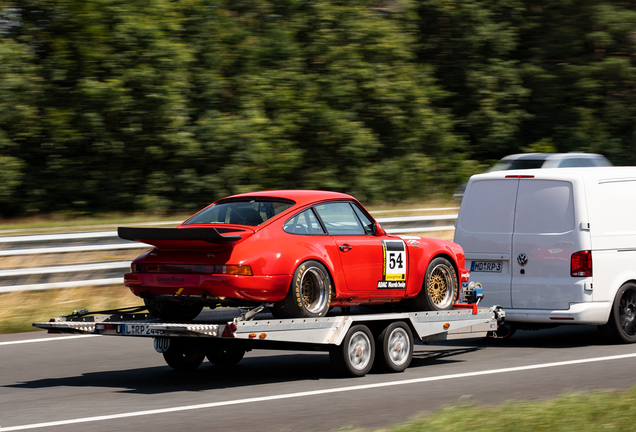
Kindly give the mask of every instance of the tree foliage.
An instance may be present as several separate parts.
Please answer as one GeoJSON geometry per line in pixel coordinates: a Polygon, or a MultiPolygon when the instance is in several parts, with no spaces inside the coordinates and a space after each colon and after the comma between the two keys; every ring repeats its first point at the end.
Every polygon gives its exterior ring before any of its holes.
{"type": "Polygon", "coordinates": [[[369,201],[402,200],[450,190],[470,173],[475,160],[487,160],[527,149],[546,148],[602,152],[615,162],[634,163],[636,5],[629,2],[589,0],[365,0],[136,0],[1,0],[0,13],[0,216],[58,211],[80,212],[195,209],[225,195],[259,189],[314,188],[344,191],[369,201]]]}

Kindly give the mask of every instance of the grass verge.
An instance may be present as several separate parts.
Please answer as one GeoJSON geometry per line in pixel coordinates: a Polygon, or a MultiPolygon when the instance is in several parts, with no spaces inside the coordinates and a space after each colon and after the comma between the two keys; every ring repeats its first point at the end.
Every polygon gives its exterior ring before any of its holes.
{"type": "Polygon", "coordinates": [[[464,405],[441,409],[430,415],[387,429],[391,432],[461,432],[465,431],[476,432],[531,432],[552,430],[565,432],[608,431],[634,431],[636,396],[636,386],[624,392],[595,392],[587,394],[570,394],[546,401],[504,403],[495,407],[469,406],[464,405]]]}
{"type": "Polygon", "coordinates": [[[12,292],[0,294],[0,303],[2,307],[0,311],[0,334],[34,331],[39,329],[32,327],[32,322],[44,322],[54,317],[69,314],[76,310],[85,308],[94,311],[142,305],[143,301],[131,293],[129,289],[123,286],[117,285],[113,286],[106,286],[34,291],[12,292]]]}

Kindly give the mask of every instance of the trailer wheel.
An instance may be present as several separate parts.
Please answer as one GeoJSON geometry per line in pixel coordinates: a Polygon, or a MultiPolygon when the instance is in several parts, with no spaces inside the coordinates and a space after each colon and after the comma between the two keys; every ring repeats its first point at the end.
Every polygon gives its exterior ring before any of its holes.
{"type": "Polygon", "coordinates": [[[325,316],[329,310],[331,301],[332,285],[331,278],[326,268],[319,262],[312,259],[301,264],[295,271],[291,285],[287,295],[285,299],[275,304],[271,311],[276,318],[313,318],[325,316]]]}
{"type": "Polygon", "coordinates": [[[458,296],[458,281],[457,274],[453,266],[449,260],[443,257],[437,257],[430,262],[425,275],[423,286],[419,294],[408,302],[414,310],[447,310],[452,308],[458,296]]]}
{"type": "Polygon", "coordinates": [[[373,365],[375,354],[375,347],[373,337],[371,332],[365,325],[357,325],[350,328],[345,337],[341,345],[336,347],[330,351],[330,359],[334,367],[341,373],[350,376],[358,377],[366,375],[370,370],[373,365]]]}
{"type": "Polygon", "coordinates": [[[599,326],[602,335],[611,342],[618,343],[632,343],[636,342],[636,283],[625,283],[617,292],[607,324],[599,326]]]}
{"type": "Polygon", "coordinates": [[[377,368],[383,371],[392,372],[400,372],[405,370],[409,365],[412,359],[413,351],[413,338],[412,333],[408,325],[403,322],[395,322],[388,325],[380,334],[377,341],[376,359],[375,360],[377,368]]]}
{"type": "Polygon", "coordinates": [[[199,367],[205,358],[205,353],[203,347],[193,341],[175,338],[171,342],[169,348],[163,354],[166,363],[172,368],[176,370],[193,370],[199,367]]]}
{"type": "Polygon", "coordinates": [[[220,367],[229,367],[234,366],[240,362],[243,358],[246,352],[244,349],[233,347],[209,347],[206,351],[206,356],[209,361],[213,364],[220,367]]]}
{"type": "Polygon", "coordinates": [[[195,303],[190,303],[178,301],[154,301],[151,299],[144,299],[144,302],[149,312],[153,317],[168,321],[190,321],[197,317],[203,309],[203,305],[195,303]]]}

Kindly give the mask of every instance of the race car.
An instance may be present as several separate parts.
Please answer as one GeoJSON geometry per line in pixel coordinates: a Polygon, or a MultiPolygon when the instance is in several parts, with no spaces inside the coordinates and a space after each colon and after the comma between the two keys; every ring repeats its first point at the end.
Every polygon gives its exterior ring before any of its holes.
{"type": "Polygon", "coordinates": [[[332,308],[402,302],[399,307],[420,310],[443,310],[451,308],[458,297],[462,281],[467,283],[469,274],[462,248],[456,243],[436,239],[408,236],[403,237],[387,234],[355,197],[337,192],[303,190],[281,190],[238,194],[218,200],[194,215],[175,228],[118,228],[120,238],[147,243],[155,247],[134,259],[124,281],[134,294],[141,297],[152,315],[163,320],[192,320],[206,307],[268,307],[276,318],[299,318],[322,317],[332,308]]]}

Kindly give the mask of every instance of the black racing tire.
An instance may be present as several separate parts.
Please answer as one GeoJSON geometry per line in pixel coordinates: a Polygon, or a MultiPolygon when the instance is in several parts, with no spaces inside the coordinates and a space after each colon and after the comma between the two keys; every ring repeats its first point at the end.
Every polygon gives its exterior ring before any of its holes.
{"type": "Polygon", "coordinates": [[[394,322],[385,327],[378,337],[376,344],[375,366],[379,371],[390,372],[402,372],[409,366],[412,359],[414,343],[411,330],[407,324],[401,321],[399,322],[394,322]]]}
{"type": "Polygon", "coordinates": [[[375,345],[373,336],[369,328],[364,325],[357,325],[350,328],[341,344],[330,351],[330,360],[335,369],[342,375],[354,377],[360,377],[365,375],[370,371],[373,366],[375,355],[375,345]]]}
{"type": "Polygon", "coordinates": [[[599,329],[606,340],[612,343],[636,343],[636,283],[630,282],[620,287],[615,297],[607,324],[599,326],[599,329]]]}
{"type": "Polygon", "coordinates": [[[271,311],[275,318],[313,318],[325,316],[329,310],[331,302],[332,290],[332,283],[330,275],[324,265],[317,261],[313,260],[308,260],[300,265],[295,271],[290,288],[286,297],[281,301],[275,303],[271,311]]]}
{"type": "Polygon", "coordinates": [[[242,360],[246,352],[243,348],[212,346],[207,348],[206,352],[206,356],[209,361],[216,366],[225,368],[234,366],[242,360]]]}
{"type": "Polygon", "coordinates": [[[169,366],[175,370],[184,371],[194,370],[199,367],[205,358],[205,354],[203,346],[195,341],[186,339],[173,338],[168,349],[163,353],[164,359],[169,366]]]}
{"type": "Polygon", "coordinates": [[[417,310],[436,311],[452,309],[458,297],[459,289],[457,274],[455,269],[451,262],[446,258],[442,257],[437,257],[429,263],[424,279],[422,288],[419,294],[408,302],[411,308],[417,310]]]}
{"type": "Polygon", "coordinates": [[[195,303],[190,303],[183,301],[155,301],[151,299],[144,299],[144,302],[149,312],[153,317],[168,321],[190,321],[197,317],[203,309],[203,305],[195,303]]]}

